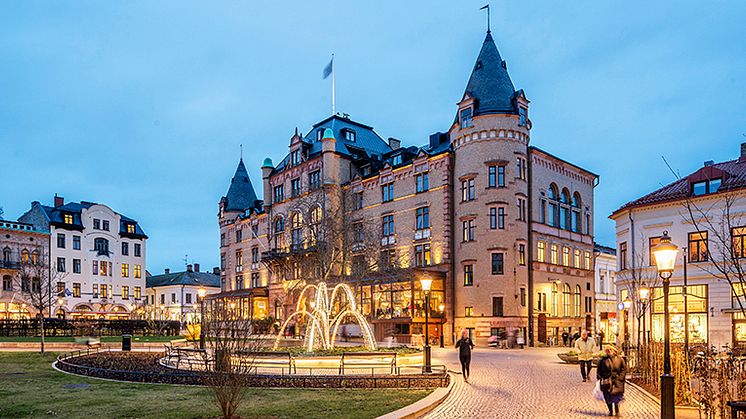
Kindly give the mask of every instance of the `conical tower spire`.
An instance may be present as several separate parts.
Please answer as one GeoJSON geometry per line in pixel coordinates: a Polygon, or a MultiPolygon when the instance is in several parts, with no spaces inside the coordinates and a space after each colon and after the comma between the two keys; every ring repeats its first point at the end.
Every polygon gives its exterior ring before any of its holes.
{"type": "Polygon", "coordinates": [[[241,158],[225,198],[226,198],[225,211],[244,211],[249,208],[253,208],[256,204],[257,198],[255,191],[249,177],[242,158],[241,158]]]}
{"type": "Polygon", "coordinates": [[[490,32],[488,31],[464,93],[470,96],[476,100],[474,115],[495,114],[518,114],[514,101],[515,89],[508,73],[506,64],[502,59],[490,32]]]}

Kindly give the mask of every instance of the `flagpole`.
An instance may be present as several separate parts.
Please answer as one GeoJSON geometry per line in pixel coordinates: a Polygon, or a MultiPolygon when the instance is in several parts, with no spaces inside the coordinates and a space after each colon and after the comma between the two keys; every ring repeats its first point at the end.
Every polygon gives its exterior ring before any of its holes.
{"type": "Polygon", "coordinates": [[[333,62],[334,54],[332,54],[332,58],[331,79],[331,96],[332,102],[331,100],[332,108],[332,115],[335,115],[335,83],[334,70],[334,66],[333,62]]]}

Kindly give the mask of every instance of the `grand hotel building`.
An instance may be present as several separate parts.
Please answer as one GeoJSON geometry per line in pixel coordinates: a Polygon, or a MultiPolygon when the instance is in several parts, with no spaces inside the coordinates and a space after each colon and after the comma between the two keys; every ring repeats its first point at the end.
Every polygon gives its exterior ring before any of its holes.
{"type": "Polygon", "coordinates": [[[257,195],[241,159],[226,195],[219,202],[220,247],[222,296],[237,298],[248,315],[283,320],[293,313],[301,285],[321,279],[346,282],[355,287],[359,308],[373,325],[379,341],[392,337],[403,343],[423,333],[425,306],[419,279],[425,275],[434,279],[430,302],[430,335],[448,342],[465,327],[480,345],[492,335],[521,333],[530,343],[548,342],[566,330],[594,327],[593,205],[598,176],[530,144],[529,102],[523,90],[516,90],[490,33],[488,31],[453,120],[446,131],[433,134],[424,146],[402,146],[399,139],[381,137],[372,127],[338,114],[319,121],[305,135],[296,131],[290,140],[288,153],[276,166],[268,157],[262,166],[262,197],[257,195]]]}

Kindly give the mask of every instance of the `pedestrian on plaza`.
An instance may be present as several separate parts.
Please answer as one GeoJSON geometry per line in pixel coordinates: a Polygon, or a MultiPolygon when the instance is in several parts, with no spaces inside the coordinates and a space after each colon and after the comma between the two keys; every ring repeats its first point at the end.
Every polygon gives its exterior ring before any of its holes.
{"type": "Polygon", "coordinates": [[[605,354],[599,361],[597,369],[597,377],[600,382],[600,388],[603,393],[606,404],[609,411],[609,416],[619,416],[619,403],[624,399],[626,368],[626,364],[623,358],[619,354],[616,348],[612,346],[607,346],[604,350],[605,354]]]}
{"type": "Polygon", "coordinates": [[[563,346],[568,346],[568,342],[569,334],[566,330],[564,332],[563,330],[562,336],[563,346]]]}
{"type": "Polygon", "coordinates": [[[583,331],[579,339],[575,341],[575,346],[574,346],[578,353],[578,358],[583,382],[587,382],[589,373],[590,373],[592,366],[593,355],[596,350],[595,340],[589,337],[588,331],[584,330],[583,331]]]}
{"type": "Polygon", "coordinates": [[[470,374],[470,369],[469,371],[471,357],[471,353],[474,346],[472,341],[469,336],[467,329],[463,329],[461,335],[461,339],[456,343],[455,347],[459,349],[459,358],[461,365],[462,370],[462,374],[464,377],[464,381],[468,383],[468,378],[470,374]]]}

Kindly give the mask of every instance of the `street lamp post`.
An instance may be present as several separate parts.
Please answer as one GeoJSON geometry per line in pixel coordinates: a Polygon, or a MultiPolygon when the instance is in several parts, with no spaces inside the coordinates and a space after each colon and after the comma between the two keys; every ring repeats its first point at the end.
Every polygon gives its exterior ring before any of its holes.
{"type": "Polygon", "coordinates": [[[424,359],[424,373],[432,373],[431,364],[431,349],[429,343],[429,313],[430,309],[429,304],[429,294],[433,280],[427,275],[420,279],[421,286],[424,293],[425,301],[425,330],[424,359]]]}
{"type": "Polygon", "coordinates": [[[640,300],[640,305],[642,309],[642,340],[645,346],[641,346],[639,340],[639,333],[638,336],[638,348],[642,348],[644,352],[647,351],[646,317],[647,303],[649,298],[650,290],[646,285],[644,281],[638,290],[638,296],[640,300]]]}
{"type": "Polygon", "coordinates": [[[441,325],[440,344],[440,348],[444,348],[444,322],[445,324],[443,317],[444,313],[445,305],[441,303],[439,306],[439,310],[441,317],[441,325]]]}
{"type": "Polygon", "coordinates": [[[658,272],[663,281],[665,334],[664,339],[664,371],[660,378],[661,386],[661,419],[674,419],[675,415],[674,398],[674,378],[671,372],[670,347],[670,328],[669,305],[669,295],[670,279],[673,274],[678,251],[678,247],[672,243],[667,231],[664,232],[659,244],[653,248],[653,252],[658,272]]]}
{"type": "Polygon", "coordinates": [[[629,322],[629,311],[632,305],[632,300],[627,296],[623,302],[624,312],[624,347],[626,347],[625,353],[628,357],[629,353],[630,345],[629,339],[630,341],[629,322]]]}
{"type": "Polygon", "coordinates": [[[200,303],[200,328],[199,345],[200,349],[205,350],[204,325],[204,299],[206,294],[206,290],[204,287],[200,287],[197,292],[200,303]]]}

